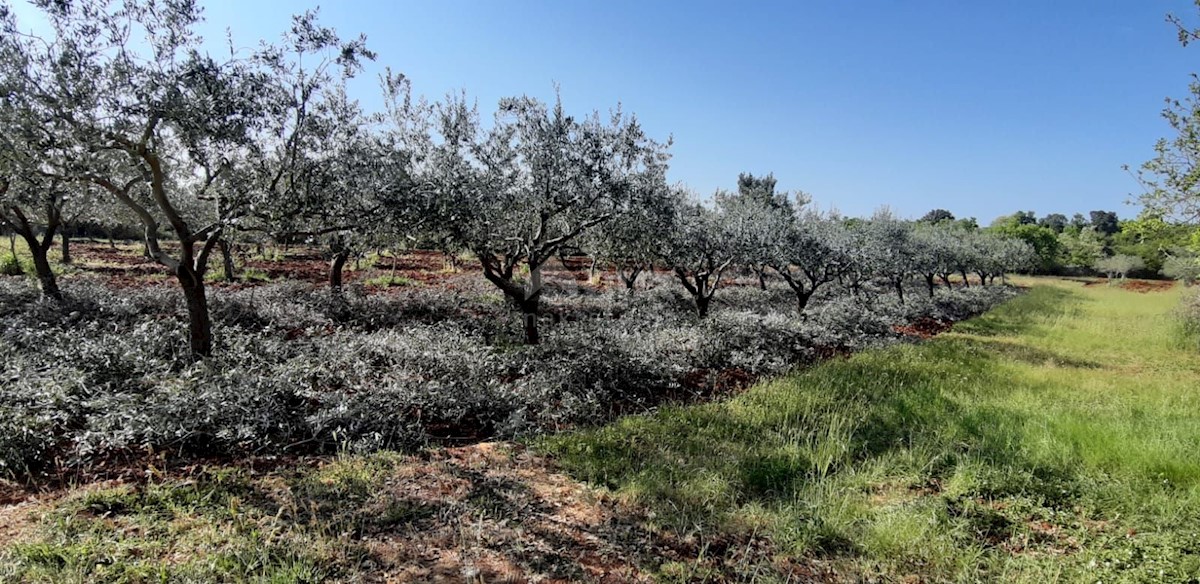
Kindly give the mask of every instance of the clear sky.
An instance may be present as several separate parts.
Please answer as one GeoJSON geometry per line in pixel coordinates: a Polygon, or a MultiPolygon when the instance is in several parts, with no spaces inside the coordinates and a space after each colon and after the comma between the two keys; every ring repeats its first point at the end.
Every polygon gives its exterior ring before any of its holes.
{"type": "MultiPolygon", "coordinates": [[[[1184,97],[1191,72],[1200,70],[1200,47],[1181,48],[1164,16],[1170,11],[1198,22],[1200,14],[1189,0],[1014,0],[1002,2],[895,0],[757,2],[543,1],[330,2],[321,6],[322,22],[348,35],[364,32],[380,60],[357,86],[364,104],[378,104],[375,77],[384,64],[411,77],[416,92],[435,98],[462,88],[489,114],[500,96],[522,94],[552,99],[554,82],[560,84],[565,106],[572,112],[604,111],[621,101],[655,137],[675,136],[670,180],[684,182],[701,194],[735,186],[738,172],[774,173],[784,189],[810,192],[818,204],[857,216],[884,205],[913,218],[936,206],[986,222],[1017,209],[1069,214],[1104,208],[1130,218],[1138,210],[1124,203],[1138,186],[1120,166],[1136,166],[1151,156],[1154,141],[1169,131],[1159,114],[1166,96],[1184,97]]],[[[278,37],[292,14],[316,3],[251,0],[203,0],[214,39],[228,26],[240,45],[278,37]]]]}

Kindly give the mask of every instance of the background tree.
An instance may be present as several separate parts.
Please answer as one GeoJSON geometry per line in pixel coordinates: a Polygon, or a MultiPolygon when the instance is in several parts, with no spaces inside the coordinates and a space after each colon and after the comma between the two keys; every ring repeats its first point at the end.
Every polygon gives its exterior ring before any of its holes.
{"type": "Polygon", "coordinates": [[[669,187],[661,173],[643,173],[635,183],[635,196],[620,202],[612,220],[590,230],[585,236],[583,246],[594,258],[611,264],[620,280],[628,290],[633,291],[639,277],[644,271],[651,270],[655,261],[658,257],[660,244],[674,232],[681,200],[686,194],[682,189],[669,187]]]}
{"type": "Polygon", "coordinates": [[[1045,273],[1053,271],[1057,267],[1062,250],[1062,239],[1052,228],[1032,223],[1021,223],[1014,218],[992,226],[990,231],[1000,236],[1019,239],[1025,242],[1034,250],[1037,260],[1035,267],[1037,271],[1045,273]]]}
{"type": "Polygon", "coordinates": [[[935,224],[946,222],[951,222],[955,220],[954,215],[949,211],[941,208],[931,210],[919,219],[919,222],[935,224]]]}
{"type": "Polygon", "coordinates": [[[935,225],[918,222],[912,233],[915,254],[913,259],[914,271],[922,277],[926,285],[930,298],[935,295],[935,279],[940,276],[947,287],[950,287],[949,274],[953,271],[955,244],[955,239],[965,232],[946,223],[935,225]]]}
{"type": "Polygon", "coordinates": [[[1130,271],[1140,269],[1143,265],[1142,261],[1138,256],[1124,255],[1115,255],[1107,257],[1101,257],[1094,263],[1093,267],[1098,271],[1106,274],[1109,279],[1118,277],[1124,279],[1130,271]]]}
{"type": "Polygon", "coordinates": [[[738,261],[750,269],[756,276],[760,289],[766,290],[766,279],[768,268],[775,256],[774,252],[786,237],[788,227],[793,220],[797,211],[810,201],[807,195],[798,192],[793,198],[787,193],[776,192],[776,180],[772,174],[758,177],[748,173],[740,173],[738,179],[738,190],[732,193],[720,191],[713,197],[731,232],[731,243],[737,246],[738,261]]]}
{"type": "Polygon", "coordinates": [[[1068,224],[1068,219],[1065,215],[1058,213],[1052,213],[1045,216],[1037,222],[1039,226],[1047,228],[1051,230],[1056,234],[1062,233],[1068,224]]]}
{"type": "Polygon", "coordinates": [[[1106,236],[1110,236],[1118,232],[1119,228],[1119,221],[1116,213],[1111,211],[1106,211],[1098,210],[1089,212],[1091,226],[1100,234],[1106,236]]]}
{"type": "Polygon", "coordinates": [[[904,283],[913,276],[917,268],[916,262],[917,256],[915,247],[918,243],[912,239],[912,225],[898,219],[887,210],[883,209],[875,213],[866,224],[868,246],[873,253],[873,267],[875,274],[887,280],[890,287],[895,291],[900,302],[904,303],[904,283]]]}
{"type": "Polygon", "coordinates": [[[278,45],[267,45],[253,57],[273,78],[265,120],[255,142],[252,170],[255,187],[255,227],[287,241],[301,240],[320,245],[330,260],[329,286],[340,290],[343,267],[352,252],[360,247],[367,223],[380,213],[377,196],[389,182],[380,175],[391,160],[378,142],[375,124],[347,94],[345,82],[361,71],[363,61],[375,59],[362,36],[344,41],[333,29],[321,26],[314,10],[293,17],[292,26],[278,45]]]}
{"type": "Polygon", "coordinates": [[[1059,240],[1063,253],[1064,261],[1069,265],[1081,267],[1088,267],[1093,265],[1097,260],[1103,256],[1104,246],[1103,240],[1094,228],[1088,227],[1073,235],[1068,230],[1059,236],[1059,240]]]}

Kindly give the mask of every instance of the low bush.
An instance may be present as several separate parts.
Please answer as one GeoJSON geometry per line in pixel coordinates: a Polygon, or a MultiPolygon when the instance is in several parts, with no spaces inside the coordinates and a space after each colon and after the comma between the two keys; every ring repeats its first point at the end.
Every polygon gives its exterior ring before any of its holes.
{"type": "Polygon", "coordinates": [[[17,276],[22,275],[26,272],[19,258],[10,252],[0,256],[0,275],[9,276],[17,276]]]}
{"type": "Polygon", "coordinates": [[[505,437],[603,421],[624,412],[645,410],[666,399],[695,397],[742,387],[757,377],[777,373],[827,355],[902,339],[893,328],[918,318],[957,319],[982,311],[1014,293],[1011,288],[992,287],[938,292],[934,299],[912,295],[904,304],[887,295],[822,295],[804,318],[794,313],[787,288],[729,288],[709,319],[696,318],[688,299],[673,287],[601,291],[564,282],[546,290],[546,332],[541,345],[523,346],[521,324],[508,305],[468,278],[442,287],[405,287],[370,295],[359,285],[338,293],[293,282],[211,292],[217,347],[213,358],[193,365],[183,353],[187,328],[182,299],[174,288],[160,285],[118,290],[79,277],[64,283],[64,303],[43,302],[31,282],[0,280],[0,462],[0,473],[25,474],[50,464],[85,466],[111,453],[153,449],[208,455],[414,448],[429,442],[505,437]]]}

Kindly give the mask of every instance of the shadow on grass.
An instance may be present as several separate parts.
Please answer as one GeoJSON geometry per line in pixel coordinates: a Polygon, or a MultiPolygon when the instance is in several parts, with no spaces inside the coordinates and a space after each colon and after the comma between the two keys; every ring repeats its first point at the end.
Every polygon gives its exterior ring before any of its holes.
{"type": "Polygon", "coordinates": [[[1040,366],[1082,369],[1099,369],[1105,366],[1096,361],[1071,357],[1058,352],[1022,344],[1011,343],[993,339],[972,339],[976,345],[1005,358],[1034,366],[1040,366]]]}
{"type": "Polygon", "coordinates": [[[1065,288],[1052,286],[1037,286],[1029,291],[1017,302],[1009,302],[1001,305],[982,315],[954,326],[954,332],[984,336],[1009,336],[1022,334],[1044,321],[1069,314],[1075,306],[1089,300],[1077,291],[1065,288]]]}

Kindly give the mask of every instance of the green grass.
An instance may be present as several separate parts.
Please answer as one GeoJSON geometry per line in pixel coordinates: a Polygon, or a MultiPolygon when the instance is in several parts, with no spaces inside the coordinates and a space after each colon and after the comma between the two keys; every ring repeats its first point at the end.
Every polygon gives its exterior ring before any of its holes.
{"type": "Polygon", "coordinates": [[[173,479],[141,485],[92,486],[72,492],[39,519],[36,537],[17,542],[0,552],[0,582],[322,582],[355,572],[368,553],[354,538],[366,530],[403,525],[420,516],[419,511],[385,499],[383,484],[400,460],[397,455],[382,453],[368,457],[344,457],[317,468],[301,467],[292,472],[263,478],[241,468],[208,468],[186,480],[173,479]]]}
{"type": "MultiPolygon", "coordinates": [[[[0,275],[11,276],[17,276],[24,275],[30,278],[34,278],[36,273],[34,266],[33,258],[28,245],[23,238],[17,237],[14,246],[15,255],[9,248],[7,238],[2,239],[2,251],[0,251],[0,275]]],[[[72,267],[61,264],[61,247],[56,239],[54,245],[48,250],[47,257],[54,273],[59,276],[73,271],[72,267]]]]}
{"type": "Polygon", "coordinates": [[[365,280],[365,284],[370,286],[385,287],[393,287],[414,286],[419,285],[419,282],[408,277],[393,275],[382,275],[365,280]]]}
{"type": "MultiPolygon", "coordinates": [[[[245,266],[235,270],[235,281],[246,282],[272,282],[273,280],[269,274],[265,271],[254,267],[245,266]]],[[[205,281],[211,283],[222,282],[226,281],[226,275],[222,266],[218,266],[209,268],[205,275],[205,281]]]]}
{"type": "Polygon", "coordinates": [[[621,498],[651,508],[658,526],[711,538],[715,534],[766,534],[782,554],[830,562],[848,578],[902,579],[909,575],[940,581],[1090,582],[1185,581],[1200,579],[1200,354],[1178,342],[1171,315],[1180,291],[1146,294],[1039,279],[1029,293],[930,342],[871,351],[768,382],[731,401],[665,409],[653,415],[630,417],[602,428],[547,438],[539,443],[575,477],[606,487],[621,498]]]}

